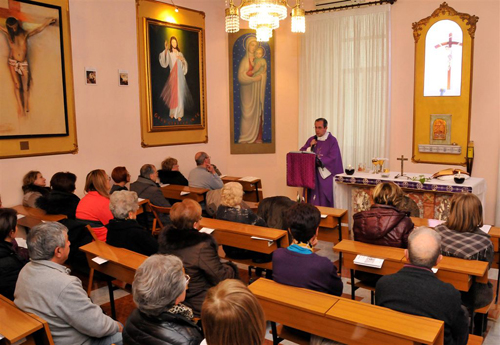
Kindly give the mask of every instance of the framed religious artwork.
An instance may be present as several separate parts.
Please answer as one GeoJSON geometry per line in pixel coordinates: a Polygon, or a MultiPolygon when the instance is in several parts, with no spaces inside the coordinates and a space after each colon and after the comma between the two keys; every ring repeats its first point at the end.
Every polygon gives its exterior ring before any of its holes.
{"type": "Polygon", "coordinates": [[[444,2],[429,16],[413,24],[413,33],[415,44],[415,68],[413,142],[412,161],[418,163],[434,163],[454,165],[467,165],[467,148],[469,144],[470,126],[471,94],[474,41],[478,17],[464,13],[460,13],[444,2]]]}
{"type": "Polygon", "coordinates": [[[254,30],[240,30],[239,32],[229,35],[229,59],[230,109],[230,140],[231,154],[244,154],[275,153],[275,126],[274,103],[274,39],[272,38],[267,42],[258,42],[254,30]]]}
{"type": "Polygon", "coordinates": [[[207,132],[205,58],[205,14],[202,12],[149,0],[137,0],[137,23],[138,29],[139,71],[141,102],[141,124],[142,146],[146,147],[207,142],[208,138],[207,132]]]}
{"type": "Polygon", "coordinates": [[[22,0],[16,1],[0,1],[0,35],[5,37],[0,40],[0,55],[6,59],[4,63],[0,63],[0,98],[2,102],[0,121],[0,158],[5,158],[70,153],[78,152],[76,133],[73,80],[68,4],[67,0],[46,0],[34,1],[22,0]]]}

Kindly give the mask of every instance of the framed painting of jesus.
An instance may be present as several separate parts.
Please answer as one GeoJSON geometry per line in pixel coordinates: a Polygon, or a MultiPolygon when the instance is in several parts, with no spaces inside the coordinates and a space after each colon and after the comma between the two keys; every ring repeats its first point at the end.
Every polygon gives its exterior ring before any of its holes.
{"type": "Polygon", "coordinates": [[[38,1],[18,0],[0,0],[0,37],[0,58],[6,62],[0,64],[0,99],[2,99],[2,107],[0,119],[0,158],[66,153],[75,153],[77,149],[75,121],[68,6],[67,0],[42,0],[38,1]]]}
{"type": "Polygon", "coordinates": [[[139,75],[141,107],[141,125],[142,147],[199,143],[208,142],[205,64],[205,13],[156,1],[144,0],[137,0],[137,18],[139,59],[139,75]]]}
{"type": "Polygon", "coordinates": [[[413,139],[412,161],[418,163],[434,163],[454,165],[467,165],[466,153],[469,142],[470,124],[471,94],[474,41],[478,17],[457,11],[444,2],[430,16],[413,23],[413,35],[415,43],[415,69],[413,139]]]}

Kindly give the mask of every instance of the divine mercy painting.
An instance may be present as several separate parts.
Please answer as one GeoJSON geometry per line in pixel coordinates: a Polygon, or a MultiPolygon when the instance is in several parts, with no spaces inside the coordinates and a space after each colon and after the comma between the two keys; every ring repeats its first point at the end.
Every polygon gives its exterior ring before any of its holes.
{"type": "Polygon", "coordinates": [[[66,89],[64,74],[63,42],[61,28],[61,7],[40,2],[26,1],[0,0],[0,62],[0,80],[0,97],[2,104],[0,123],[0,139],[58,136],[68,136],[67,110],[65,97],[66,89]]]}
{"type": "Polygon", "coordinates": [[[274,135],[273,92],[273,42],[258,42],[254,30],[242,30],[238,33],[230,36],[229,52],[230,56],[231,92],[232,128],[231,153],[270,153],[275,151],[274,135]]]}
{"type": "Polygon", "coordinates": [[[203,82],[200,75],[201,29],[177,25],[149,19],[147,23],[151,94],[150,103],[151,108],[150,131],[157,131],[189,129],[203,127],[201,89],[203,82]]]}

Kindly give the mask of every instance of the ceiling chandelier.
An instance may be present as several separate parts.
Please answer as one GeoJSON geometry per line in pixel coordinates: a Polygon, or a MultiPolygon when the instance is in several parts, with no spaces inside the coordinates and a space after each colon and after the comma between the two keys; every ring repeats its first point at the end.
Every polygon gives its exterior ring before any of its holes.
{"type": "Polygon", "coordinates": [[[300,1],[296,0],[295,6],[289,6],[287,0],[241,0],[240,6],[235,6],[233,0],[229,0],[229,6],[225,11],[225,29],[227,33],[234,33],[239,31],[239,15],[241,12],[241,19],[249,21],[249,27],[256,30],[256,35],[257,41],[263,42],[268,41],[272,36],[272,30],[279,27],[279,21],[287,18],[287,7],[292,8],[292,20],[291,31],[305,33],[305,12],[300,6],[300,1]]]}

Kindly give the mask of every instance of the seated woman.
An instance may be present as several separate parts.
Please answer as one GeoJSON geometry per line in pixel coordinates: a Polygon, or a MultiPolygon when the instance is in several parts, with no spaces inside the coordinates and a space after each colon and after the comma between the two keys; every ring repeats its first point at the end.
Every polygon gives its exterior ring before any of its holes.
{"type": "MultiPolygon", "coordinates": [[[[447,221],[443,224],[438,225],[435,229],[442,236],[441,247],[442,255],[461,258],[469,260],[476,260],[488,262],[490,268],[494,258],[494,249],[489,235],[483,232],[480,228],[483,224],[482,205],[480,200],[476,195],[468,193],[456,193],[451,199],[449,216],[447,221]]],[[[462,302],[469,308],[474,307],[474,309],[481,308],[491,303],[493,296],[493,288],[491,283],[484,284],[475,282],[468,293],[462,293],[462,302]]]]}
{"type": "Polygon", "coordinates": [[[18,247],[15,239],[17,230],[17,213],[15,210],[8,208],[0,209],[0,255],[0,294],[9,299],[14,300],[14,291],[19,273],[30,258],[26,249],[18,247]]]}
{"type": "Polygon", "coordinates": [[[109,202],[110,178],[104,170],[97,169],[90,172],[87,176],[84,190],[87,194],[81,199],[76,211],[76,218],[91,226],[98,239],[102,241],[106,241],[107,230],[106,226],[113,217],[113,216],[109,208],[109,202]]]}
{"type": "Polygon", "coordinates": [[[126,186],[126,184],[130,182],[130,175],[126,168],[121,166],[117,167],[115,167],[112,172],[111,177],[113,179],[114,183],[111,188],[110,193],[111,194],[112,194],[116,191],[124,190],[126,191],[128,190],[126,186]]]}
{"type": "Polygon", "coordinates": [[[106,242],[113,246],[125,248],[138,253],[149,256],[158,252],[158,241],[136,221],[136,213],[139,207],[137,193],[123,190],[117,191],[110,196],[110,203],[109,207],[114,218],[110,220],[106,227],[108,229],[106,242]]]}
{"type": "Polygon", "coordinates": [[[50,189],[46,187],[46,180],[39,171],[29,171],[23,178],[23,184],[22,189],[24,194],[23,201],[23,206],[32,207],[36,207],[35,203],[38,198],[46,195],[49,193],[50,189]]]}
{"type": "Polygon", "coordinates": [[[289,231],[293,238],[293,242],[289,247],[276,249],[273,254],[273,280],[282,284],[305,288],[338,296],[342,295],[343,285],[342,280],[337,274],[337,270],[335,266],[328,258],[320,256],[314,253],[313,248],[318,242],[317,238],[321,216],[320,212],[314,205],[301,203],[292,207],[288,212],[287,217],[289,225],[289,231]]]}
{"type": "MultiPolygon", "coordinates": [[[[240,206],[244,192],[241,184],[236,182],[230,182],[225,184],[221,191],[221,204],[217,209],[215,217],[217,219],[252,225],[262,226],[266,226],[265,221],[254,213],[251,209],[243,208],[240,206]]],[[[249,259],[255,257],[258,253],[247,250],[224,245],[223,248],[227,256],[234,259],[249,259]]],[[[268,262],[271,260],[271,256],[266,261],[268,262]]]]}
{"type": "Polygon", "coordinates": [[[58,172],[52,176],[50,183],[51,189],[50,193],[37,199],[36,206],[46,211],[47,214],[64,214],[70,219],[75,219],[76,209],[80,201],[80,198],[74,194],[76,187],[76,175],[70,172],[58,172]]]}
{"type": "MultiPolygon", "coordinates": [[[[371,244],[403,248],[407,249],[408,243],[408,237],[415,226],[405,211],[398,210],[394,205],[395,201],[400,193],[399,188],[395,183],[385,182],[377,185],[373,191],[373,197],[374,203],[369,210],[356,213],[353,217],[354,222],[353,227],[354,240],[371,244]]],[[[360,271],[356,271],[355,277],[368,284],[375,284],[381,276],[360,271]]]]}
{"type": "Polygon", "coordinates": [[[154,344],[177,345],[199,345],[203,338],[201,330],[193,321],[193,313],[191,309],[182,303],[186,297],[190,277],[184,273],[182,261],[178,257],[171,255],[153,255],[144,261],[137,269],[132,287],[133,299],[137,307],[128,318],[123,331],[123,339],[125,344],[132,345],[154,344]]]}
{"type": "Polygon", "coordinates": [[[284,196],[276,196],[272,197],[264,198],[259,204],[258,208],[257,215],[264,219],[268,227],[278,229],[287,230],[288,228],[287,220],[286,215],[289,209],[297,203],[289,198],[284,196]]]}
{"type": "Polygon", "coordinates": [[[161,164],[161,168],[158,172],[159,179],[162,184],[168,184],[188,186],[188,181],[179,170],[179,167],[177,159],[168,157],[161,164]]]}
{"type": "Polygon", "coordinates": [[[262,345],[264,341],[266,326],[266,320],[262,308],[257,299],[245,285],[244,283],[238,280],[229,279],[220,283],[209,290],[202,308],[202,322],[206,339],[202,344],[215,345],[262,345]]]}
{"type": "Polygon", "coordinates": [[[199,222],[201,219],[201,206],[193,200],[187,199],[177,203],[171,209],[170,215],[172,226],[164,228],[159,236],[159,253],[176,255],[182,259],[186,272],[191,278],[189,291],[187,291],[186,304],[193,309],[195,317],[200,317],[201,307],[208,289],[216,285],[221,281],[225,279],[238,277],[238,271],[236,266],[231,263],[222,263],[219,258],[218,253],[218,246],[215,240],[211,235],[199,232],[199,222]]]}

